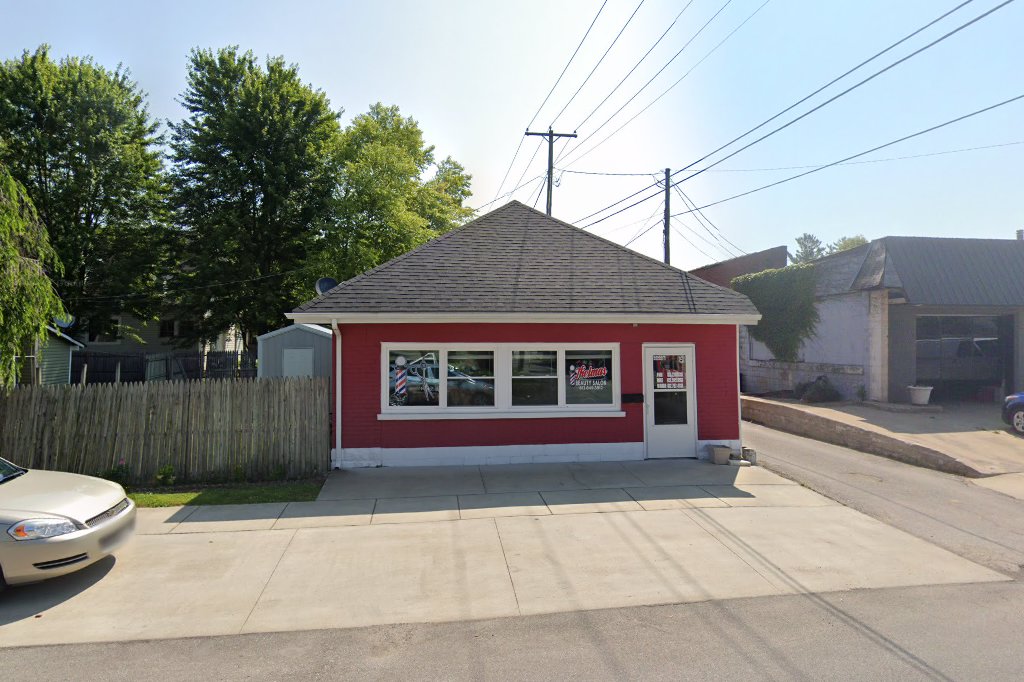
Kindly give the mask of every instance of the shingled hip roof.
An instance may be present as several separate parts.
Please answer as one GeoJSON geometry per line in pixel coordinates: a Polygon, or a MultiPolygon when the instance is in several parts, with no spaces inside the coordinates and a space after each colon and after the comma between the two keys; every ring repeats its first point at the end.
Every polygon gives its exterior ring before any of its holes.
{"type": "Polygon", "coordinates": [[[595,315],[679,318],[700,316],[750,324],[761,317],[751,302],[741,294],[710,283],[513,201],[374,269],[349,280],[295,309],[288,317],[304,321],[380,316],[439,315],[488,316],[501,315],[560,316],[571,322],[574,316],[595,315]]]}

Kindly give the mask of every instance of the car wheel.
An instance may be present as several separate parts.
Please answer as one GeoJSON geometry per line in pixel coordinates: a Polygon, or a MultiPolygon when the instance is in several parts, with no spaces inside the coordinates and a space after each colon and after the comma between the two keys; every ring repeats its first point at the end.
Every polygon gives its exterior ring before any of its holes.
{"type": "Polygon", "coordinates": [[[1013,430],[1019,435],[1024,435],[1024,406],[1013,411],[1010,416],[1010,423],[1013,430]]]}

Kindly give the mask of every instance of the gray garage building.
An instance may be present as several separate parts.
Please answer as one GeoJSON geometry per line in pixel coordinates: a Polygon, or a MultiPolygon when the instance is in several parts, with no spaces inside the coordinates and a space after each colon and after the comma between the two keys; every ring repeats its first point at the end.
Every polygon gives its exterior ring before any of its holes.
{"type": "Polygon", "coordinates": [[[995,401],[1008,392],[1024,390],[1024,234],[1015,239],[888,237],[814,261],[817,277],[816,298],[820,319],[815,335],[803,344],[798,363],[776,361],[768,349],[745,333],[741,343],[741,370],[747,391],[754,393],[781,390],[825,374],[848,399],[860,396],[879,401],[908,402],[910,385],[934,386],[933,399],[995,401]]]}
{"type": "Polygon", "coordinates": [[[294,324],[267,333],[257,337],[258,345],[258,361],[257,378],[308,376],[330,377],[332,368],[331,330],[316,324],[294,324]]]}

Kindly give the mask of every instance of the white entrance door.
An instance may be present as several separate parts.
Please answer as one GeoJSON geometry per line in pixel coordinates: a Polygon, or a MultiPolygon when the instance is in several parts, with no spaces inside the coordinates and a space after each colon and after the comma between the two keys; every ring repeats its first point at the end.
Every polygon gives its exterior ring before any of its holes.
{"type": "Polygon", "coordinates": [[[696,457],[696,408],[694,374],[694,347],[690,345],[644,346],[645,428],[646,452],[648,458],[685,457],[696,457]]]}

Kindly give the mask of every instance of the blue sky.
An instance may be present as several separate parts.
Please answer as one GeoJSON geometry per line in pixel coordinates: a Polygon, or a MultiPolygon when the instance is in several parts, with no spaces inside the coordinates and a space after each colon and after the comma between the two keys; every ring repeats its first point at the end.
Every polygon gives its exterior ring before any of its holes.
{"type": "MultiPolygon", "coordinates": [[[[280,55],[299,65],[302,78],[325,92],[346,121],[377,101],[395,105],[418,120],[439,156],[452,155],[473,174],[473,207],[493,200],[522,135],[600,7],[601,0],[492,2],[451,0],[420,2],[400,0],[384,3],[327,2],[1,3],[0,57],[11,58],[46,41],[57,55],[91,55],[104,66],[126,65],[147,93],[151,112],[161,119],[178,119],[189,49],[237,44],[260,55],[280,55]]],[[[581,149],[555,165],[566,170],[605,173],[654,173],[684,167],[796,101],[869,56],[959,4],[956,0],[862,0],[858,2],[772,0],[654,105],[582,159],[574,160],[675,83],[765,0],[693,0],[660,44],[595,114],[580,125],[687,5],[687,0],[646,0],[577,97],[555,119],[639,4],[639,0],[610,0],[532,128],[580,133],[581,149]],[[598,133],[584,140],[660,69],[724,5],[720,13],[658,77],[598,133]]],[[[848,234],[1011,238],[1024,223],[1020,186],[1024,144],[965,152],[837,167],[705,210],[714,227],[704,229],[690,216],[680,216],[673,236],[673,264],[688,269],[739,253],[718,234],[745,252],[792,243],[796,235],[809,231],[828,241],[848,234]]],[[[800,172],[762,169],[827,163],[1022,93],[1024,2],[1015,2],[774,136],[680,186],[700,206],[800,172]]],[[[863,158],[891,158],[1024,141],[1023,101],[863,158]]],[[[554,215],[572,223],[654,182],[650,176],[607,176],[564,173],[555,188],[554,215]]],[[[975,0],[926,32],[779,120],[776,126],[998,4],[1001,0],[975,0]]],[[[623,244],[661,215],[659,197],[589,228],[623,244]]],[[[544,172],[544,150],[526,167],[540,140],[528,137],[501,193],[544,172]]],[[[660,258],[662,229],[657,225],[630,247],[660,258]]],[[[528,204],[538,195],[538,180],[513,195],[528,204]]],[[[673,213],[683,208],[680,196],[672,194],[673,213]]]]}

